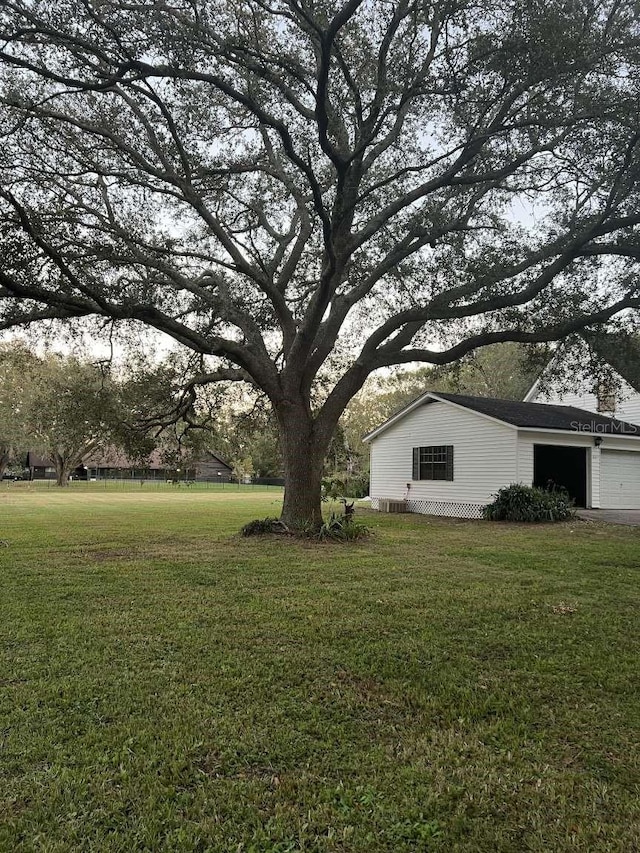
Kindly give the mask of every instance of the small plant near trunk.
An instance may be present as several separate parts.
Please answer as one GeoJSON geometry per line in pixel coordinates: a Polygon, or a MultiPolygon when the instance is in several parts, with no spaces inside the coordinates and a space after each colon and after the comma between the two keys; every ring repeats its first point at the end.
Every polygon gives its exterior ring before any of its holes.
{"type": "Polygon", "coordinates": [[[241,528],[241,533],[243,537],[266,535],[276,533],[289,533],[288,528],[277,518],[268,517],[263,519],[256,519],[249,522],[241,528]]]}
{"type": "Polygon", "coordinates": [[[366,538],[370,535],[370,531],[368,527],[362,523],[355,520],[352,514],[346,515],[341,515],[333,512],[322,525],[315,537],[322,541],[330,540],[343,541],[351,541],[366,538]]]}
{"type": "Polygon", "coordinates": [[[483,515],[485,519],[492,521],[503,521],[535,523],[564,521],[573,517],[572,501],[565,489],[558,489],[550,491],[537,487],[532,487],[520,484],[513,484],[499,490],[493,502],[483,508],[483,515]]]}
{"type": "Polygon", "coordinates": [[[294,529],[289,528],[282,520],[270,517],[250,521],[241,528],[241,534],[245,537],[278,534],[294,535],[303,539],[314,539],[320,541],[352,541],[366,538],[371,534],[368,527],[362,523],[355,520],[353,504],[343,501],[345,509],[344,514],[332,512],[327,520],[320,525],[310,523],[304,526],[294,529]]]}

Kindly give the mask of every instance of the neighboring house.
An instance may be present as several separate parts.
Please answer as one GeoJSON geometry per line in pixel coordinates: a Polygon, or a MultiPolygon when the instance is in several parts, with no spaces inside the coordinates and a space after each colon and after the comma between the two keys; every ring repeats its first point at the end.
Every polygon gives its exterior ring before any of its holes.
{"type": "MultiPolygon", "coordinates": [[[[83,464],[72,473],[73,479],[126,479],[163,480],[169,478],[174,479],[177,472],[165,463],[158,451],[153,451],[145,461],[134,460],[115,448],[108,448],[83,458],[83,464]]],[[[181,472],[180,479],[194,479],[201,481],[230,482],[233,468],[212,452],[205,452],[202,459],[181,472]]],[[[26,464],[31,479],[56,479],[55,469],[51,460],[43,457],[32,451],[28,451],[26,464]]]]}
{"type": "MultiPolygon", "coordinates": [[[[161,460],[157,453],[153,452],[144,463],[134,461],[115,448],[108,448],[103,451],[98,451],[85,457],[82,464],[75,469],[71,475],[73,479],[164,479],[166,466],[161,460]]],[[[29,475],[31,480],[46,479],[56,479],[55,467],[52,460],[30,450],[27,454],[26,466],[29,470],[29,475]]]]}
{"type": "Polygon", "coordinates": [[[578,506],[640,508],[640,427],[575,407],[426,392],[364,438],[371,450],[371,496],[373,509],[386,499],[406,502],[407,511],[457,517],[477,518],[499,489],[512,483],[566,488],[578,506]]]}
{"type": "Polygon", "coordinates": [[[55,468],[52,460],[41,456],[33,451],[28,451],[26,459],[25,466],[29,471],[29,479],[49,479],[56,480],[56,475],[55,468]]]}
{"type": "Polygon", "coordinates": [[[229,482],[232,477],[232,467],[216,454],[207,450],[196,464],[195,475],[196,480],[208,482],[229,482]]]}
{"type": "Polygon", "coordinates": [[[84,471],[86,479],[166,479],[166,467],[157,451],[152,451],[146,460],[134,460],[118,449],[113,447],[108,447],[103,450],[96,451],[83,459],[83,465],[76,471],[84,471]]]}

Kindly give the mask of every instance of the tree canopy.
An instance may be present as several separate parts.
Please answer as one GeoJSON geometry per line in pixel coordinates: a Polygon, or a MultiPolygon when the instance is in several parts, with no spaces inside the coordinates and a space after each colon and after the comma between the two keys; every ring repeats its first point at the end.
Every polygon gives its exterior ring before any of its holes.
{"type": "Polygon", "coordinates": [[[21,453],[26,451],[29,440],[27,422],[31,391],[34,379],[34,361],[32,353],[22,345],[0,345],[0,478],[10,463],[15,462],[21,453]]]}
{"type": "Polygon", "coordinates": [[[1,217],[0,328],[46,319],[94,316],[149,324],[212,360],[193,381],[246,380],[268,396],[278,420],[286,477],[284,520],[318,519],[321,463],[342,411],[374,370],[417,361],[446,365],[480,346],[502,341],[550,341],[638,308],[640,85],[637,5],[627,0],[552,2],[444,0],[434,3],[312,0],[175,0],[171,3],[115,0],[7,0],[0,9],[2,84],[1,217]]]}
{"type": "Polygon", "coordinates": [[[24,347],[13,348],[14,354],[0,353],[0,368],[14,388],[12,424],[20,437],[19,448],[26,454],[26,450],[35,450],[51,461],[55,469],[58,486],[68,485],[69,475],[81,464],[87,455],[104,448],[113,441],[122,416],[118,389],[108,373],[103,371],[100,366],[73,356],[65,356],[55,353],[38,356],[24,347]]]}
{"type": "Polygon", "coordinates": [[[190,468],[209,447],[215,435],[216,441],[223,433],[223,419],[217,411],[215,422],[209,409],[218,397],[213,394],[198,401],[198,418],[176,419],[173,412],[183,406],[185,359],[176,354],[159,363],[143,364],[135,360],[116,365],[89,357],[87,353],[65,354],[49,350],[38,354],[22,342],[0,345],[0,477],[11,460],[23,470],[27,451],[34,451],[55,468],[58,485],[66,486],[71,474],[91,457],[124,453],[132,467],[146,468],[153,452],[175,475],[190,468]]]}

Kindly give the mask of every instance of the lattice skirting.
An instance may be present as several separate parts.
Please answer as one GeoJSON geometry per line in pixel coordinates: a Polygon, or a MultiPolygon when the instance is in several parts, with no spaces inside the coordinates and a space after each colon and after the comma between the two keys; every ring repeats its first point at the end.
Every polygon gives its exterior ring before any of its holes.
{"type": "Polygon", "coordinates": [[[477,519],[482,518],[482,505],[459,502],[452,502],[428,500],[408,500],[407,507],[410,512],[424,514],[462,518],[477,519]]]}
{"type": "MultiPolygon", "coordinates": [[[[482,518],[482,505],[459,502],[453,502],[429,500],[407,500],[407,508],[409,512],[413,513],[460,518],[477,519],[482,518]]],[[[371,503],[371,508],[375,510],[379,509],[379,498],[372,498],[371,503]]]]}

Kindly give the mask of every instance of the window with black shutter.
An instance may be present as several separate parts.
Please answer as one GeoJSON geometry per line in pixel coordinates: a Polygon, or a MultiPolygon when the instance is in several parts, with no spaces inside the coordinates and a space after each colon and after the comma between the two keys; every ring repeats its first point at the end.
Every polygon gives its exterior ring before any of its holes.
{"type": "Polygon", "coordinates": [[[438,480],[453,481],[453,445],[439,445],[413,448],[413,480],[438,480]]]}

